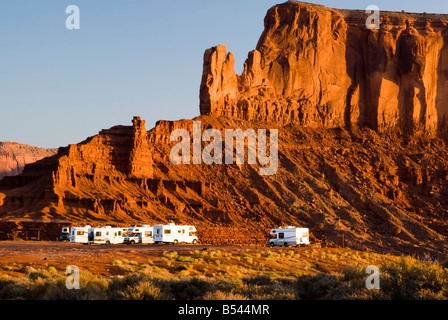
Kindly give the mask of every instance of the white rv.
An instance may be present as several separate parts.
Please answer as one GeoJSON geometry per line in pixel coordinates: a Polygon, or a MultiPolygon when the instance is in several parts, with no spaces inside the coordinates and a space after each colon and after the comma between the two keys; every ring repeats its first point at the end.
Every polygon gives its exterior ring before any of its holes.
{"type": "Polygon", "coordinates": [[[298,228],[291,226],[287,226],[283,228],[272,229],[270,232],[271,238],[267,243],[271,246],[297,246],[303,244],[309,244],[309,228],[298,228]]]}
{"type": "Polygon", "coordinates": [[[90,241],[96,244],[107,244],[105,245],[114,244],[119,244],[123,243],[128,231],[128,228],[113,228],[110,226],[107,226],[99,228],[94,228],[93,231],[93,241],[90,241]]]}
{"type": "Polygon", "coordinates": [[[193,226],[180,225],[176,225],[173,223],[169,223],[166,225],[158,225],[154,226],[154,243],[171,243],[175,244],[183,242],[188,243],[196,244],[198,242],[198,238],[193,234],[198,230],[193,226]]]}
{"type": "Polygon", "coordinates": [[[144,225],[141,227],[137,227],[137,226],[129,228],[128,231],[129,235],[125,237],[124,242],[124,243],[129,244],[139,244],[137,243],[147,244],[154,243],[153,234],[153,227],[148,225],[144,225]]]}
{"type": "Polygon", "coordinates": [[[60,234],[59,239],[59,241],[70,241],[70,227],[63,227],[60,234]]]}
{"type": "Polygon", "coordinates": [[[93,237],[93,228],[90,226],[85,226],[83,227],[71,227],[70,236],[70,242],[74,243],[78,243],[89,244],[89,243],[93,237]]]}

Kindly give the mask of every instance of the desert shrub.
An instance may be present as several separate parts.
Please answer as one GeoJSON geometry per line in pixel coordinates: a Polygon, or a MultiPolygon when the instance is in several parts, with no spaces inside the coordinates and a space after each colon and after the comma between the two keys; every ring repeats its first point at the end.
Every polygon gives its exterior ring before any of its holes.
{"type": "Polygon", "coordinates": [[[400,299],[404,300],[413,299],[429,299],[446,297],[444,290],[448,284],[448,275],[447,270],[437,263],[428,262],[424,261],[420,261],[410,257],[403,257],[398,263],[390,264],[384,264],[381,268],[381,275],[380,279],[381,291],[382,289],[389,299],[400,299]]]}
{"type": "Polygon", "coordinates": [[[53,300],[104,300],[108,298],[106,291],[94,284],[87,284],[89,285],[82,286],[78,289],[69,290],[64,286],[59,285],[51,287],[49,291],[46,295],[48,299],[53,300]]]}
{"type": "Polygon", "coordinates": [[[178,256],[177,261],[189,263],[195,262],[195,258],[194,258],[190,256],[178,256]]]}
{"type": "Polygon", "coordinates": [[[349,281],[342,281],[341,283],[327,294],[325,298],[335,300],[384,300],[385,298],[383,292],[380,290],[370,290],[365,287],[366,286],[362,287],[349,281]]]}
{"type": "MultiPolygon", "coordinates": [[[[116,294],[121,292],[125,290],[129,287],[132,287],[143,281],[145,279],[145,275],[142,273],[132,273],[125,276],[119,277],[114,277],[110,282],[108,286],[108,293],[111,297],[115,298],[116,294]]],[[[118,298],[122,298],[120,294],[118,294],[118,298]]]]}
{"type": "Polygon", "coordinates": [[[418,300],[446,300],[447,298],[442,291],[436,292],[432,291],[429,289],[421,289],[415,293],[414,298],[418,300]]]}
{"type": "Polygon", "coordinates": [[[296,283],[297,295],[299,299],[316,299],[323,298],[339,285],[340,280],[336,276],[320,273],[314,276],[310,275],[305,275],[298,278],[296,283]]]}
{"type": "Polygon", "coordinates": [[[40,270],[33,271],[27,274],[28,278],[32,280],[43,279],[48,279],[53,277],[55,275],[47,270],[38,269],[40,270]]]}
{"type": "Polygon", "coordinates": [[[39,278],[35,280],[30,281],[29,291],[28,295],[29,299],[36,300],[40,300],[47,299],[47,298],[51,293],[53,289],[57,286],[57,281],[39,278]]]}
{"type": "Polygon", "coordinates": [[[181,271],[188,270],[188,266],[183,264],[181,266],[180,264],[177,268],[178,271],[181,271]]]}
{"type": "Polygon", "coordinates": [[[26,299],[27,297],[27,290],[25,286],[15,281],[10,281],[12,282],[5,283],[0,289],[0,298],[3,299],[10,299],[17,300],[26,299]]]}
{"type": "Polygon", "coordinates": [[[123,265],[123,261],[118,259],[117,259],[115,260],[114,260],[112,264],[113,264],[113,266],[121,267],[123,265]]]}
{"type": "Polygon", "coordinates": [[[216,290],[215,289],[211,281],[204,279],[193,277],[194,278],[170,279],[160,279],[157,283],[161,289],[166,294],[169,299],[184,300],[188,300],[200,298],[208,292],[216,290]]]}
{"type": "Polygon", "coordinates": [[[79,275],[80,277],[80,288],[71,290],[66,287],[67,274],[64,273],[60,274],[53,272],[53,277],[44,279],[40,278],[32,281],[30,288],[30,297],[33,299],[67,300],[102,300],[107,299],[108,280],[102,277],[99,277],[87,271],[81,271],[79,275]]]}
{"type": "Polygon", "coordinates": [[[404,257],[398,262],[383,264],[380,269],[380,289],[368,290],[364,284],[368,276],[365,272],[365,268],[352,266],[344,269],[341,277],[338,277],[325,274],[318,274],[315,276],[306,275],[298,278],[297,283],[297,297],[303,299],[354,299],[358,300],[387,299],[398,299],[402,300],[423,299],[436,300],[447,299],[448,295],[448,274],[447,270],[437,263],[422,261],[409,257],[404,257]]]}
{"type": "Polygon", "coordinates": [[[47,268],[48,272],[49,272],[53,274],[56,274],[58,272],[56,268],[57,267],[51,266],[50,266],[47,268]]]}
{"type": "Polygon", "coordinates": [[[218,290],[217,291],[211,292],[206,293],[203,298],[206,300],[249,300],[244,296],[240,294],[231,292],[225,292],[218,290]]]}
{"type": "Polygon", "coordinates": [[[163,257],[164,257],[170,260],[176,260],[178,256],[178,252],[177,251],[173,251],[169,252],[168,251],[164,251],[163,253],[163,257]]]}
{"type": "Polygon", "coordinates": [[[133,286],[125,288],[121,293],[123,299],[130,300],[156,300],[164,298],[160,289],[152,283],[148,281],[143,281],[138,283],[133,286]]]}
{"type": "Polygon", "coordinates": [[[343,272],[343,281],[365,281],[366,275],[365,268],[358,266],[347,266],[347,267],[343,269],[342,274],[343,272]]]}
{"type": "Polygon", "coordinates": [[[254,285],[267,286],[272,284],[272,281],[270,276],[268,275],[254,275],[256,276],[246,277],[241,280],[246,284],[250,285],[254,285]]]}
{"type": "Polygon", "coordinates": [[[219,279],[219,278],[214,280],[214,286],[218,292],[219,291],[229,293],[237,292],[241,292],[245,286],[245,284],[240,277],[231,277],[233,278],[219,279]]]}

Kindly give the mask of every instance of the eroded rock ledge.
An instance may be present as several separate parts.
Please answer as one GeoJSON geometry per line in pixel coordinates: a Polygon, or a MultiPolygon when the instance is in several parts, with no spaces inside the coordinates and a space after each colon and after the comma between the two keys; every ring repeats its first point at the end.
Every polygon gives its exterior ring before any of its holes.
{"type": "Polygon", "coordinates": [[[283,124],[294,123],[309,126],[339,127],[364,126],[380,131],[394,130],[398,129],[411,134],[425,133],[446,135],[446,117],[448,113],[448,15],[414,14],[387,12],[381,12],[381,28],[370,30],[364,25],[368,15],[363,11],[341,10],[299,2],[291,1],[271,7],[266,16],[264,31],[255,50],[249,53],[241,76],[234,72],[235,59],[231,53],[227,53],[224,44],[205,51],[203,75],[200,91],[200,114],[232,117],[247,120],[271,121],[283,124]]]}

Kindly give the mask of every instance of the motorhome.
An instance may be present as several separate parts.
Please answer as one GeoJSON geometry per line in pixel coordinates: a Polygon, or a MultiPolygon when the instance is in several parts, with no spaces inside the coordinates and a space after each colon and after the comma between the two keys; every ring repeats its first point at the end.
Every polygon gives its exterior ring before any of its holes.
{"type": "Polygon", "coordinates": [[[93,238],[93,228],[92,227],[87,225],[88,226],[80,227],[71,227],[70,232],[70,242],[74,243],[78,243],[89,244],[89,243],[93,238]]]}
{"type": "Polygon", "coordinates": [[[60,234],[59,239],[59,241],[70,241],[70,227],[63,227],[60,234]]]}
{"type": "Polygon", "coordinates": [[[113,244],[119,244],[124,243],[124,240],[127,235],[128,228],[119,227],[113,228],[109,226],[98,228],[93,228],[93,240],[91,243],[108,245],[113,244]]]}
{"type": "Polygon", "coordinates": [[[287,226],[283,228],[272,229],[270,232],[271,238],[267,243],[271,246],[296,246],[304,244],[309,244],[309,228],[299,228],[291,226],[287,226]]]}
{"type": "Polygon", "coordinates": [[[154,226],[154,243],[170,243],[174,244],[181,243],[189,243],[196,244],[198,241],[198,237],[193,233],[197,231],[194,226],[180,225],[176,225],[173,223],[169,223],[166,225],[158,225],[154,226]]]}
{"type": "Polygon", "coordinates": [[[154,243],[153,234],[153,227],[148,225],[144,225],[140,227],[137,226],[129,228],[128,231],[129,235],[124,239],[124,243],[129,244],[139,244],[137,243],[146,244],[154,243]]]}

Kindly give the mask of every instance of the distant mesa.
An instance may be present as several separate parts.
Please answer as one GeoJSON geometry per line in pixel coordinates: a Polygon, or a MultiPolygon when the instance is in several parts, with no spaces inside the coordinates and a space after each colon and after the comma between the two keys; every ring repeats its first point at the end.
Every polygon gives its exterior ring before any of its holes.
{"type": "Polygon", "coordinates": [[[49,149],[34,147],[27,145],[14,142],[0,142],[0,180],[6,176],[12,176],[20,174],[25,166],[25,165],[33,163],[46,157],[51,156],[57,153],[57,149],[49,149]]]}

